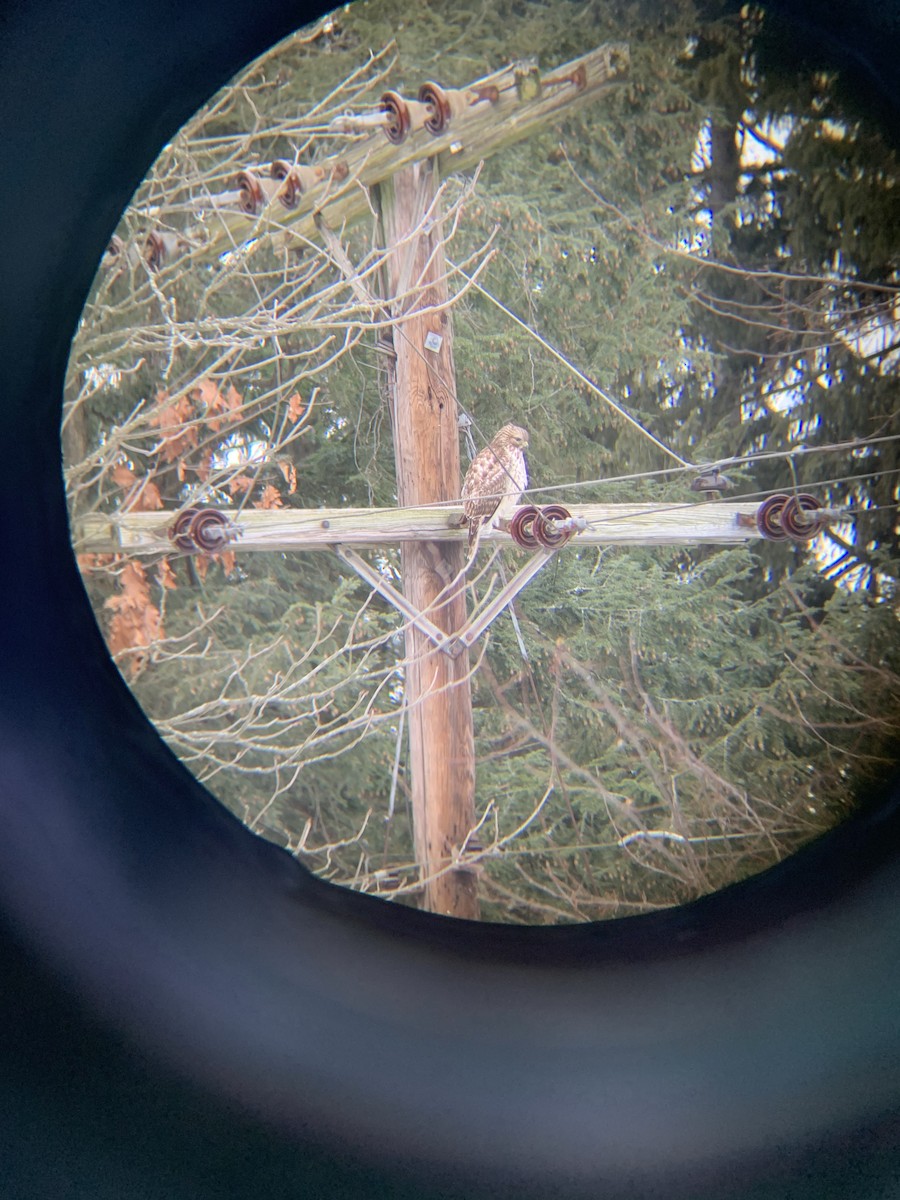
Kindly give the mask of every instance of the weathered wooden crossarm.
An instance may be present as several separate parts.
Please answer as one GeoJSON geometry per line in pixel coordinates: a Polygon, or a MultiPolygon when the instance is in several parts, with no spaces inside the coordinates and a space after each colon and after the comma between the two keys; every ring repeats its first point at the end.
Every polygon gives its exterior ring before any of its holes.
{"type": "MultiPolygon", "coordinates": [[[[467,536],[461,504],[412,509],[300,509],[248,510],[232,517],[227,508],[220,510],[231,523],[227,548],[239,551],[294,551],[327,549],[339,544],[371,547],[397,545],[404,542],[465,540],[467,536]]],[[[643,503],[572,505],[572,516],[585,518],[586,527],[575,535],[572,544],[617,544],[734,543],[760,536],[754,520],[759,504],[751,502],[721,502],[697,503],[688,501],[684,505],[643,503]]],[[[152,555],[176,551],[169,533],[176,514],[161,512],[86,515],[75,523],[73,540],[77,553],[123,553],[152,555]]],[[[507,532],[485,527],[480,542],[512,542],[507,532]]]]}
{"type": "MultiPolygon", "coordinates": [[[[284,245],[300,239],[318,240],[316,217],[323,213],[331,228],[339,228],[371,212],[369,190],[412,162],[438,157],[440,177],[473,167],[506,146],[518,142],[555,119],[571,115],[603,94],[612,83],[628,74],[629,50],[627,43],[607,43],[568,63],[540,73],[515,64],[467,85],[459,91],[475,94],[489,90],[494,99],[469,105],[453,113],[442,132],[433,135],[425,127],[413,130],[397,145],[378,128],[345,151],[321,160],[315,167],[316,183],[294,196],[295,207],[288,209],[279,201],[275,188],[265,185],[267,204],[253,215],[239,210],[240,194],[234,186],[225,194],[197,198],[196,205],[216,215],[169,238],[169,243],[156,248],[155,266],[179,257],[198,262],[209,261],[249,240],[275,234],[284,245]]],[[[272,164],[261,164],[257,172],[265,179],[272,164]]],[[[110,254],[105,261],[112,266],[119,254],[110,254]]]]}

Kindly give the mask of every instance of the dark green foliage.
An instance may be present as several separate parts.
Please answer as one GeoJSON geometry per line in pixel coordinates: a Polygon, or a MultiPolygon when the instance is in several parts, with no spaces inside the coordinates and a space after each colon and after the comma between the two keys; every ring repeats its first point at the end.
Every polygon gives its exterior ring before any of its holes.
{"type": "MultiPolygon", "coordinates": [[[[341,143],[308,112],[354,70],[363,71],[338,108],[372,109],[385,85],[412,93],[425,78],[457,86],[527,55],[549,69],[608,39],[630,42],[631,73],[596,103],[485,162],[446,252],[460,264],[493,239],[494,259],[452,310],[458,393],[480,447],[508,419],[528,426],[535,501],[687,503],[694,498],[678,465],[762,452],[780,455],[726,468],[739,498],[799,488],[854,513],[812,544],[597,548],[571,543],[523,592],[516,603],[527,662],[506,614],[472,655],[484,917],[532,921],[596,919],[680,902],[768,866],[847,814],[858,788],[882,771],[900,720],[896,582],[898,553],[896,441],[824,450],[851,439],[899,436],[896,351],[898,168],[895,153],[848,99],[840,71],[798,56],[790,71],[771,57],[772,17],[753,7],[602,3],[409,3],[356,0],[324,41],[299,38],[252,70],[164,154],[119,230],[125,240],[146,228],[145,206],[160,203],[171,228],[185,229],[184,202],[201,185],[225,189],[239,166],[281,155],[317,160],[341,143]],[[585,376],[673,451],[668,455],[608,405],[585,376]],[[364,65],[394,37],[393,51],[364,65]],[[578,379],[549,349],[578,366],[578,379]]],[[[393,505],[396,493],[382,343],[335,264],[310,246],[301,257],[263,245],[245,265],[130,271],[100,280],[72,358],[67,460],[74,512],[123,503],[110,472],[116,461],[153,476],[168,510],[196,492],[236,509],[274,488],[285,507],[393,505]],[[210,375],[239,389],[245,406],[239,427],[212,429],[179,460],[159,458],[159,428],[126,421],[210,375]],[[286,416],[293,393],[315,401],[312,417],[293,441],[286,416]],[[229,445],[269,452],[202,477],[229,445]],[[75,403],[90,367],[108,373],[103,384],[75,403]],[[263,320],[277,302],[297,315],[274,330],[263,320]],[[228,481],[239,470],[253,476],[252,489],[231,495],[228,481]],[[189,321],[194,342],[170,340],[174,319],[189,321]]],[[[134,687],[170,744],[231,809],[330,878],[411,902],[415,881],[404,752],[394,773],[404,696],[400,618],[330,554],[248,555],[210,567],[202,587],[155,588],[168,640],[155,648],[134,687]]],[[[379,257],[378,228],[368,218],[340,235],[351,262],[365,269],[379,257]]],[[[116,594],[111,577],[87,577],[97,607],[116,594]]],[[[449,179],[444,209],[461,199],[466,181],[449,179]]],[[[397,582],[399,555],[371,556],[397,582]]]]}

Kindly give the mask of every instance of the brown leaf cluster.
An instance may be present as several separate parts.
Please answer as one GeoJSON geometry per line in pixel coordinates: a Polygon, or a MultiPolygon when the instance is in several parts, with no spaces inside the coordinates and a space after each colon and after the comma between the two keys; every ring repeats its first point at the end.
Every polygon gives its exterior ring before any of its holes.
{"type": "Polygon", "coordinates": [[[111,655],[129,654],[128,672],[133,680],[144,668],[148,660],[147,648],[163,634],[159,608],[151,601],[150,586],[145,569],[139,561],[127,561],[117,576],[118,592],[105,601],[104,607],[112,613],[107,639],[111,655]]]}
{"type": "MultiPolygon", "coordinates": [[[[110,475],[114,484],[123,492],[122,511],[156,511],[164,508],[162,495],[153,475],[162,467],[174,464],[178,478],[183,481],[191,470],[203,482],[210,476],[213,452],[204,452],[200,463],[190,461],[193,452],[200,448],[205,430],[216,433],[242,419],[243,397],[233,384],[221,385],[208,376],[188,391],[173,398],[163,389],[159,389],[150,422],[159,432],[155,461],[142,476],[124,461],[113,465],[110,475]]],[[[103,604],[110,616],[107,641],[112,656],[126,656],[128,676],[133,680],[147,666],[151,643],[164,636],[160,609],[151,599],[151,583],[145,566],[138,560],[125,561],[120,554],[86,554],[79,556],[79,568],[85,573],[102,570],[115,574],[116,590],[103,604]]],[[[227,575],[236,569],[236,555],[232,549],[210,556],[199,554],[192,558],[198,579],[204,580],[212,561],[220,562],[227,575]]],[[[179,586],[170,560],[164,557],[155,567],[158,586],[169,591],[179,586]]],[[[260,508],[282,508],[282,499],[276,487],[268,485],[255,505],[260,508]]],[[[241,473],[227,483],[232,495],[250,492],[255,480],[241,473]]],[[[292,464],[279,465],[291,492],[296,489],[296,477],[292,464]]],[[[291,420],[298,420],[305,412],[298,394],[290,399],[291,420]]]]}
{"type": "Polygon", "coordinates": [[[243,398],[233,384],[229,384],[223,392],[212,378],[205,378],[190,393],[200,407],[200,412],[210,430],[216,432],[240,419],[243,398]]]}
{"type": "Polygon", "coordinates": [[[277,489],[272,485],[267,485],[263,490],[261,498],[253,503],[255,508],[262,509],[278,509],[283,507],[283,502],[280,494],[277,489]]]}
{"type": "Polygon", "coordinates": [[[289,458],[284,458],[277,461],[277,465],[288,486],[289,494],[294,494],[297,489],[297,479],[295,466],[289,458]]]}
{"type": "Polygon", "coordinates": [[[244,494],[250,490],[254,485],[254,481],[251,477],[244,474],[240,474],[229,480],[228,485],[231,494],[235,495],[239,493],[244,494]]]}
{"type": "Polygon", "coordinates": [[[80,570],[83,574],[88,574],[95,570],[99,570],[108,567],[115,559],[114,554],[104,553],[85,553],[77,556],[77,563],[80,570]]]}
{"type": "Polygon", "coordinates": [[[164,557],[157,566],[157,576],[160,583],[163,588],[173,590],[177,588],[177,583],[174,572],[168,559],[164,557]]]}
{"type": "Polygon", "coordinates": [[[296,423],[306,416],[311,405],[305,403],[299,393],[293,393],[289,399],[288,404],[288,418],[291,422],[296,423]]]}
{"type": "Polygon", "coordinates": [[[156,452],[164,462],[171,463],[183,458],[190,450],[196,447],[199,437],[199,429],[192,399],[187,395],[183,395],[174,400],[170,399],[167,392],[160,390],[157,394],[157,408],[149,422],[159,430],[161,439],[156,452]]]}
{"type": "Polygon", "coordinates": [[[162,498],[158,487],[152,478],[152,472],[138,477],[133,470],[124,463],[118,463],[112,470],[111,474],[114,482],[126,493],[123,503],[123,511],[156,511],[163,507],[162,498]]]}

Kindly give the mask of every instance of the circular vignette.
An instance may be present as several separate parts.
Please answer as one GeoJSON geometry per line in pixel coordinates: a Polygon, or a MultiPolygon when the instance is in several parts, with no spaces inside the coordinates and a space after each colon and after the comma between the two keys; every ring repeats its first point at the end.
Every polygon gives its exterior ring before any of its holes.
{"type": "MultiPolygon", "coordinates": [[[[164,1195],[247,1194],[257,1177],[222,1172],[222,1149],[229,1127],[255,1147],[272,1196],[312,1181],[295,1163],[299,1147],[310,1148],[322,1194],[369,1195],[372,1171],[397,1194],[515,1194],[820,1195],[827,1184],[847,1195],[881,1195],[898,1168],[893,1125],[899,1087],[897,791],[886,791],[849,824],[762,876],[681,910],[597,926],[551,929],[471,926],[395,908],[318,882],[284,853],[250,835],[166,752],[108,659],[71,559],[59,467],[59,397],[68,344],[97,262],[119,211],[164,139],[230,74],[299,21],[281,0],[244,6],[200,1],[176,15],[149,4],[78,11],[74,3],[16,17],[1,53],[9,126],[32,203],[12,206],[3,227],[17,230],[5,262],[7,285],[18,300],[7,322],[5,435],[18,452],[4,477],[9,583],[4,590],[0,894],[10,935],[4,946],[23,994],[5,1001],[33,1041],[9,1050],[23,1088],[29,1071],[64,1127],[78,1107],[71,1080],[40,1056],[52,1011],[83,1046],[94,1124],[109,1130],[105,1161],[125,1170],[129,1088],[173,1097],[174,1112],[195,1115],[203,1135],[193,1173],[172,1151],[171,1130],[157,1106],[138,1131],[148,1171],[132,1164],[128,1194],[164,1195]],[[98,1063],[118,1064],[105,1087],[98,1063]],[[54,164],[54,190],[45,187],[47,161],[54,164]]],[[[28,1195],[23,1144],[72,1158],[63,1133],[38,1133],[27,1093],[17,1092],[12,1191],[28,1195]]],[[[96,1195],[109,1184],[84,1157],[75,1170],[96,1195]]]]}

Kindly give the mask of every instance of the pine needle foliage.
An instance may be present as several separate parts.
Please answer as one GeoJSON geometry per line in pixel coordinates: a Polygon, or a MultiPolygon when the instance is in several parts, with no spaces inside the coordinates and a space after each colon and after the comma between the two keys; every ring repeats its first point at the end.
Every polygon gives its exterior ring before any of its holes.
{"type": "MultiPolygon", "coordinates": [[[[565,547],[516,600],[517,629],[505,614],[473,654],[479,827],[467,852],[479,876],[484,918],[540,923],[603,919],[683,902],[768,867],[849,814],[859,790],[887,768],[900,724],[897,591],[898,529],[898,162],[882,131],[853,107],[838,69],[800,58],[790,71],[771,53],[774,17],[758,6],[516,0],[409,3],[357,0],[326,25],[298,32],[225,88],[165,148],[120,222],[118,259],[101,268],[71,356],[63,443],[72,515],[212,503],[225,509],[394,505],[397,496],[377,294],[384,251],[374,214],[335,234],[373,300],[367,305],[332,255],[311,241],[300,253],[269,242],[201,264],[186,254],[151,271],[140,256],[149,228],[190,239],[216,212],[198,201],[232,187],[237,170],[280,157],[314,163],[348,144],[332,120],[346,111],[374,112],[386,87],[413,94],[425,78],[455,87],[526,57],[548,70],[607,40],[629,41],[631,72],[596,103],[486,161],[476,177],[446,179],[443,208],[459,218],[449,241],[457,392],[479,447],[508,419],[528,427],[535,502],[652,500],[662,507],[690,502],[689,475],[666,469],[741,455],[778,454],[726,468],[739,497],[802,489],[849,513],[809,544],[759,542],[737,547],[565,547]],[[668,455],[608,403],[607,396],[673,452],[668,455]],[[478,288],[464,285],[491,246],[478,288]]],[[[412,904],[418,889],[408,806],[402,620],[332,554],[219,555],[195,580],[180,556],[128,572],[124,555],[82,558],[86,585],[118,663],[169,745],[233,812],[329,880],[412,904]]],[[[397,585],[400,554],[386,546],[369,560],[397,585]]],[[[508,573],[522,554],[503,551],[508,573]]]]}

